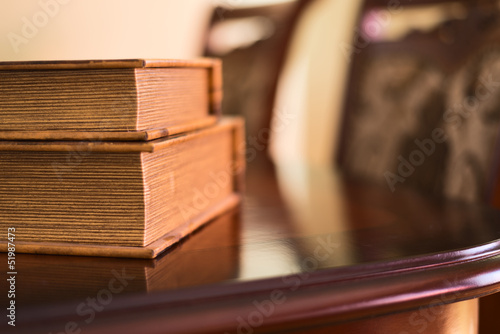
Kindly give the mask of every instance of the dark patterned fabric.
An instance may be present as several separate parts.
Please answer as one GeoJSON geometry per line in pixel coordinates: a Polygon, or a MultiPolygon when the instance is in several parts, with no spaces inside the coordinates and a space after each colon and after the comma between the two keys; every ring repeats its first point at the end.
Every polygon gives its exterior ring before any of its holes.
{"type": "Polygon", "coordinates": [[[356,85],[351,87],[351,104],[348,109],[344,133],[342,166],[350,173],[363,178],[385,183],[393,192],[402,186],[410,186],[434,195],[450,197],[473,202],[486,200],[488,187],[496,173],[494,166],[500,118],[500,48],[490,48],[482,51],[451,73],[442,71],[436,66],[411,52],[378,52],[364,62],[356,85]]]}

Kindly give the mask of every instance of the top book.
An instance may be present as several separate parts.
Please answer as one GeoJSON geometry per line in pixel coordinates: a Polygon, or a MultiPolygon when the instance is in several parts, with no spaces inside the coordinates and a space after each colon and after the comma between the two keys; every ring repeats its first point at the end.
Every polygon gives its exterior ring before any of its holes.
{"type": "Polygon", "coordinates": [[[215,123],[220,111],[222,92],[221,64],[219,60],[202,58],[194,60],[157,60],[149,59],[61,61],[0,62],[0,140],[77,140],[88,139],[111,140],[150,140],[207,126],[215,123]]]}

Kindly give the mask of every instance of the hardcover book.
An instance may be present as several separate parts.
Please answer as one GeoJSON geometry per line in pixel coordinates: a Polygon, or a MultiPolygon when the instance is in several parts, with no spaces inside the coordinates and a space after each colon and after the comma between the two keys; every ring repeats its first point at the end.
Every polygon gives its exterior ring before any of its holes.
{"type": "MultiPolygon", "coordinates": [[[[238,204],[244,170],[244,151],[243,120],[236,118],[227,118],[213,126],[192,132],[145,142],[63,141],[0,141],[0,229],[15,228],[16,251],[22,253],[34,253],[152,258],[215,216],[238,204]]],[[[0,251],[7,251],[7,233],[1,237],[0,251]]]]}
{"type": "Polygon", "coordinates": [[[219,114],[222,95],[221,62],[215,59],[179,60],[158,60],[132,59],[128,60],[45,61],[41,62],[0,62],[0,140],[73,140],[92,139],[121,141],[126,140],[150,140],[170,135],[193,130],[214,124],[219,114]]]}

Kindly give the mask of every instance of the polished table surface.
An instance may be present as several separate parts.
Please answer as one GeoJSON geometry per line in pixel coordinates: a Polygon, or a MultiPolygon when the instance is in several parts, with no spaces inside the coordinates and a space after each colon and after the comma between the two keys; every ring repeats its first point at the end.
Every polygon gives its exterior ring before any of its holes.
{"type": "MultiPolygon", "coordinates": [[[[17,254],[16,302],[17,324],[15,330],[0,323],[0,332],[27,333],[230,333],[277,332],[310,328],[410,310],[431,305],[452,303],[479,297],[500,291],[500,213],[490,209],[427,197],[401,188],[392,194],[385,185],[372,185],[351,179],[334,170],[292,166],[277,168],[264,161],[249,164],[246,195],[242,207],[220,216],[180,244],[153,260],[36,255],[17,254]]],[[[7,263],[6,254],[0,254],[1,261],[7,263]]],[[[8,291],[3,279],[0,288],[8,291]]]]}

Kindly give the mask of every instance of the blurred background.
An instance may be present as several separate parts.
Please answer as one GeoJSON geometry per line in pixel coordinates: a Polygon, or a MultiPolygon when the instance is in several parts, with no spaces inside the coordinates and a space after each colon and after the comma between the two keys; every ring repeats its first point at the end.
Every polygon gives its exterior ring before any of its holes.
{"type": "Polygon", "coordinates": [[[208,23],[211,7],[210,1],[200,0],[170,1],[154,0],[150,1],[124,0],[91,1],[73,0],[30,0],[18,2],[3,2],[0,24],[2,35],[0,47],[0,56],[2,60],[94,59],[108,58],[167,57],[182,58],[198,56],[203,50],[202,35],[208,23]]]}
{"type": "MultiPolygon", "coordinates": [[[[340,215],[341,204],[331,191],[334,181],[325,169],[337,164],[344,172],[359,178],[395,187],[408,186],[428,194],[500,206],[500,139],[500,23],[498,0],[349,0],[148,0],[25,0],[16,2],[4,1],[0,17],[0,61],[137,58],[192,58],[201,56],[220,57],[224,63],[224,114],[244,115],[247,128],[247,162],[251,164],[270,155],[278,167],[280,184],[300,226],[307,229],[309,224],[331,224],[316,213],[326,209],[340,215]],[[411,173],[401,173],[402,163],[411,173]]],[[[488,333],[487,326],[495,327],[494,314],[500,303],[495,295],[482,301],[481,333],[488,333]]]]}
{"type": "Polygon", "coordinates": [[[345,2],[325,0],[315,1],[269,0],[151,0],[146,2],[137,0],[29,0],[20,2],[4,2],[0,18],[0,61],[30,60],[144,58],[191,58],[205,55],[223,58],[225,64],[226,96],[223,112],[230,114],[243,114],[247,119],[248,132],[258,153],[265,151],[273,140],[274,154],[279,159],[310,160],[319,163],[330,163],[336,138],[332,130],[337,125],[339,113],[333,113],[332,108],[339,108],[347,69],[347,58],[337,49],[342,36],[348,42],[359,5],[359,0],[345,2]],[[276,129],[271,130],[272,112],[280,109],[279,117],[275,123],[276,129]],[[317,110],[309,120],[303,110],[312,108],[317,110]],[[314,8],[306,10],[312,2],[314,8]],[[298,25],[300,31],[294,34],[298,25]]]}

